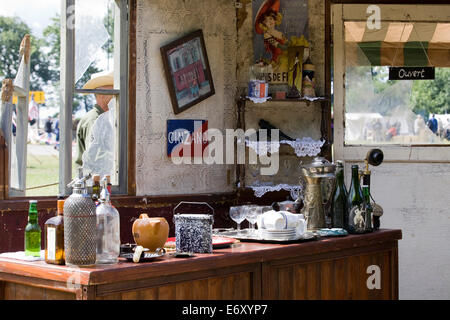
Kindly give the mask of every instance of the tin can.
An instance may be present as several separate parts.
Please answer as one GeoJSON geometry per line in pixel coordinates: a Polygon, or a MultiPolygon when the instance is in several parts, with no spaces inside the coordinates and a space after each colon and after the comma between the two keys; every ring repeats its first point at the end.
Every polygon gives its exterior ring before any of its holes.
{"type": "Polygon", "coordinates": [[[204,253],[212,253],[213,249],[212,242],[212,228],[214,220],[214,210],[210,205],[204,202],[180,202],[174,209],[174,214],[176,245],[176,251],[179,252],[204,253]],[[206,205],[211,209],[212,214],[182,214],[176,213],[177,208],[183,204],[206,205]]]}

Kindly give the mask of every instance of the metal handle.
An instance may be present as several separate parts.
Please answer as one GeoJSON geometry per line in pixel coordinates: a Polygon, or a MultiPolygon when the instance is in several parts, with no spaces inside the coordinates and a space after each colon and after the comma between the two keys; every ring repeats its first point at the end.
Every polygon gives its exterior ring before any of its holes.
{"type": "Polygon", "coordinates": [[[180,205],[185,204],[203,205],[204,205],[208,206],[211,210],[212,212],[212,216],[214,216],[214,210],[208,203],[204,202],[194,202],[182,201],[173,209],[173,213],[175,216],[175,211],[180,205]]]}

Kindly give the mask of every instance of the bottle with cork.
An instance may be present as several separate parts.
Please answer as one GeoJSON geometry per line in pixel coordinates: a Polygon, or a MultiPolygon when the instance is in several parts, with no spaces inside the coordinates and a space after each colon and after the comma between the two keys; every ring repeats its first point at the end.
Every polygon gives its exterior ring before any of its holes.
{"type": "Polygon", "coordinates": [[[64,210],[64,205],[65,201],[63,195],[59,195],[57,202],[57,215],[53,217],[46,221],[45,226],[45,262],[50,264],[65,265],[64,237],[64,222],[63,218],[64,210]]]}

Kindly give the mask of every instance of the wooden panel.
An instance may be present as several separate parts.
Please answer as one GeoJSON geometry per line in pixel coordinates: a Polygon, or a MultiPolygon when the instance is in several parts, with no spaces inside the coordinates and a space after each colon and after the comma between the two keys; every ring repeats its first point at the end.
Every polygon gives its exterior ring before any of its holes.
{"type": "Polygon", "coordinates": [[[306,297],[308,300],[315,299],[320,299],[321,278],[320,275],[320,263],[310,263],[312,264],[307,264],[306,268],[307,272],[307,287],[306,297]]]}
{"type": "Polygon", "coordinates": [[[224,299],[228,300],[237,299],[241,300],[255,298],[252,293],[252,274],[248,272],[244,273],[232,274],[227,276],[196,280],[183,282],[151,288],[141,290],[113,293],[99,297],[96,299],[111,300],[175,300],[220,300],[224,299]]]}
{"type": "Polygon", "coordinates": [[[346,259],[338,259],[334,261],[334,275],[335,293],[334,298],[339,300],[346,299],[347,297],[347,288],[349,280],[349,276],[347,272],[346,273],[347,267],[348,262],[349,264],[348,258],[344,258],[346,259]]]}
{"type": "Polygon", "coordinates": [[[293,292],[293,299],[302,300],[306,299],[307,285],[307,277],[306,266],[304,265],[297,265],[294,271],[293,292]]]}
{"type": "Polygon", "coordinates": [[[370,300],[389,299],[393,298],[392,292],[394,284],[392,281],[391,250],[376,252],[368,254],[361,254],[332,259],[326,259],[309,262],[305,262],[300,259],[298,263],[288,261],[283,265],[282,261],[277,264],[268,264],[264,270],[264,275],[263,279],[271,285],[264,285],[263,297],[271,299],[299,299],[303,300],[320,299],[324,300],[333,299],[366,299],[370,300]],[[380,267],[380,274],[381,288],[368,289],[367,282],[372,273],[367,273],[368,267],[373,265],[380,267]]]}
{"type": "Polygon", "coordinates": [[[161,300],[175,300],[176,298],[176,285],[166,285],[168,286],[163,286],[158,288],[158,299],[161,300]]]}
{"type": "Polygon", "coordinates": [[[4,299],[7,300],[71,300],[75,299],[75,295],[72,293],[42,288],[25,285],[16,283],[8,282],[4,282],[4,299]]]}
{"type": "Polygon", "coordinates": [[[208,279],[201,279],[203,280],[198,280],[193,282],[192,285],[193,292],[192,297],[193,300],[206,300],[208,296],[208,279]]]}

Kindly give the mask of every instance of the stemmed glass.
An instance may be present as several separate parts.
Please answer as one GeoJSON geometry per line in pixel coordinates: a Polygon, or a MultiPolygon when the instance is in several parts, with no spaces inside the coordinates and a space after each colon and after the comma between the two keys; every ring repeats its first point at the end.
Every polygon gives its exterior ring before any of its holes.
{"type": "Polygon", "coordinates": [[[238,233],[240,232],[241,228],[240,229],[240,225],[245,219],[245,210],[244,206],[233,206],[235,207],[230,207],[229,213],[230,217],[233,221],[237,223],[237,229],[238,233]]]}
{"type": "Polygon", "coordinates": [[[257,220],[258,215],[262,214],[262,207],[261,207],[254,205],[247,205],[246,208],[245,213],[246,211],[245,218],[250,224],[250,234],[254,234],[255,232],[255,224],[257,220]]]}

